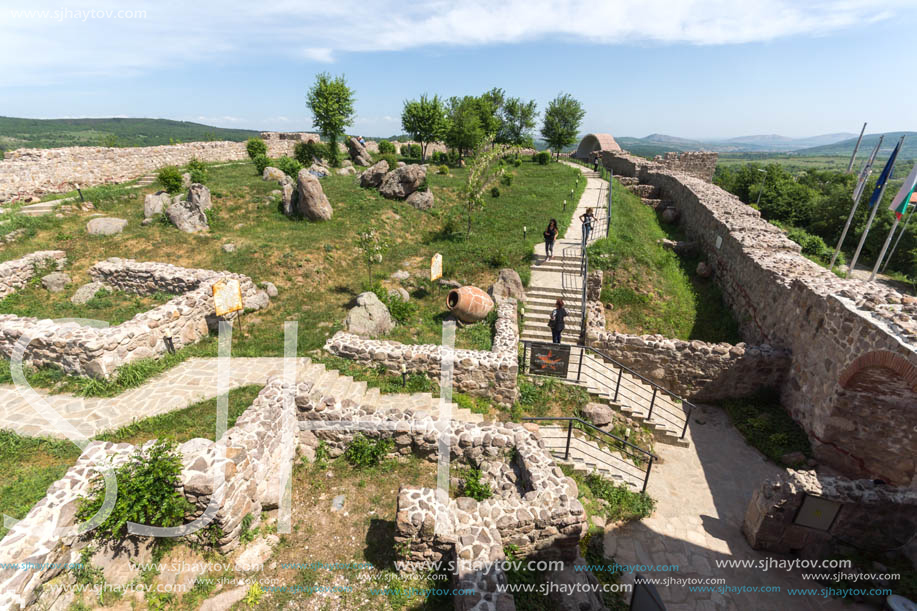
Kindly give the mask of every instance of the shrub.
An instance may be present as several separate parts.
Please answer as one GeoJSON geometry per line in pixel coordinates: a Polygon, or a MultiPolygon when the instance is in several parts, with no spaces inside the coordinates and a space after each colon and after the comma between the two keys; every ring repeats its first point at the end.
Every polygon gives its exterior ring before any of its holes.
{"type": "MultiPolygon", "coordinates": [[[[807,255],[816,259],[826,266],[830,261],[834,251],[828,247],[820,236],[810,234],[803,229],[798,227],[790,227],[787,232],[787,237],[794,242],[800,245],[802,254],[807,255]]],[[[843,253],[839,253],[838,261],[837,265],[844,265],[843,253]]]]}
{"type": "Polygon", "coordinates": [[[295,179],[300,171],[304,168],[298,161],[287,156],[283,156],[275,160],[276,166],[279,169],[289,176],[295,179]]]}
{"type": "Polygon", "coordinates": [[[613,521],[623,520],[628,521],[650,516],[656,503],[650,496],[643,492],[638,493],[632,490],[625,484],[617,485],[595,473],[591,473],[585,476],[585,482],[592,494],[596,497],[606,501],[605,510],[606,518],[613,521]]]}
{"type": "Polygon", "coordinates": [[[448,175],[449,173],[449,167],[446,165],[440,165],[437,170],[438,174],[443,175],[448,175]]]}
{"type": "Polygon", "coordinates": [[[385,302],[393,318],[400,323],[405,324],[418,315],[419,307],[415,302],[402,300],[401,296],[395,296],[386,298],[385,302]]]}
{"type": "Polygon", "coordinates": [[[158,170],[157,179],[162,188],[171,194],[179,193],[182,189],[182,173],[177,166],[166,166],[158,170]]]}
{"type": "MultiPolygon", "coordinates": [[[[132,522],[151,526],[170,527],[180,525],[193,507],[176,488],[180,481],[182,462],[174,441],[158,440],[150,447],[137,449],[127,462],[113,471],[117,482],[117,497],[110,515],[92,531],[92,536],[101,540],[114,541],[123,539],[127,534],[127,523],[132,522]]],[[[89,496],[80,500],[76,515],[79,521],[89,520],[99,511],[105,499],[105,479],[99,476],[93,483],[89,496]]]]}
{"type": "Polygon", "coordinates": [[[542,151],[537,153],[533,156],[533,161],[535,161],[541,165],[546,165],[550,162],[551,158],[550,152],[546,151],[542,151]]]}
{"type": "Polygon", "coordinates": [[[513,161],[513,165],[516,167],[520,167],[522,164],[522,159],[521,159],[517,157],[513,161]]]}
{"type": "Polygon", "coordinates": [[[499,187],[495,186],[493,186],[490,190],[492,197],[496,198],[500,196],[500,191],[499,187]]]}
{"type": "Polygon", "coordinates": [[[393,143],[387,140],[383,140],[378,143],[379,154],[395,154],[395,147],[393,143]]]}
{"type": "Polygon", "coordinates": [[[504,174],[501,178],[501,183],[506,186],[511,186],[513,182],[514,178],[514,175],[510,173],[506,173],[508,174],[504,174]]]}
{"type": "Polygon", "coordinates": [[[188,162],[185,169],[190,173],[192,183],[205,183],[207,179],[207,167],[202,161],[194,157],[192,157],[188,162]]]}
{"type": "Polygon", "coordinates": [[[294,147],[294,156],[297,161],[305,167],[311,166],[315,159],[322,160],[327,159],[329,155],[328,148],[322,143],[318,141],[311,140],[297,143],[294,147]]]}
{"type": "Polygon", "coordinates": [[[493,493],[488,483],[481,481],[481,470],[473,468],[466,472],[461,485],[461,496],[469,497],[477,501],[483,501],[491,497],[493,493]]]}
{"type": "Polygon", "coordinates": [[[252,160],[257,170],[259,175],[263,174],[265,168],[272,165],[272,160],[265,155],[262,154],[257,156],[252,160]]]}
{"type": "Polygon", "coordinates": [[[422,149],[419,144],[406,144],[401,146],[401,156],[408,158],[421,158],[422,149]]]}
{"type": "Polygon", "coordinates": [[[394,443],[389,439],[381,438],[374,441],[367,438],[358,432],[344,453],[345,459],[353,466],[359,468],[366,468],[376,466],[383,460],[388,453],[394,449],[394,443]]]}
{"type": "Polygon", "coordinates": [[[447,163],[449,159],[447,154],[441,151],[434,151],[430,157],[431,161],[435,164],[443,164],[447,163]]]}
{"type": "Polygon", "coordinates": [[[256,158],[260,155],[267,155],[267,147],[265,143],[261,138],[253,137],[246,142],[246,150],[250,159],[254,160],[256,158]]]}
{"type": "Polygon", "coordinates": [[[397,168],[398,158],[395,154],[391,153],[381,155],[377,158],[377,162],[383,160],[387,161],[390,171],[397,168]]]}

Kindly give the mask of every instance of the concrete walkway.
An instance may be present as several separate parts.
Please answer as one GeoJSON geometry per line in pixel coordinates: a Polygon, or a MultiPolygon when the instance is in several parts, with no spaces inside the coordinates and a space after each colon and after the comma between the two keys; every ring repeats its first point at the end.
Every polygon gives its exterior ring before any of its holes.
{"type": "MultiPolygon", "coordinates": [[[[652,517],[607,531],[604,539],[606,559],[622,565],[677,565],[679,570],[668,572],[641,572],[647,578],[722,578],[730,588],[778,587],[778,592],[691,592],[687,585],[656,585],[668,611],[759,610],[805,611],[834,609],[851,611],[870,607],[819,596],[790,596],[788,588],[822,589],[818,581],[802,579],[801,571],[787,572],[783,569],[719,568],[715,562],[727,560],[761,560],[784,557],[751,550],[741,531],[745,511],[755,486],[782,471],[746,443],[720,409],[699,405],[699,411],[692,417],[690,426],[693,443],[690,448],[657,444],[655,450],[664,460],[652,470],[647,491],[658,503],[652,517]]],[[[633,583],[633,573],[623,575],[622,582],[633,583]]]]}

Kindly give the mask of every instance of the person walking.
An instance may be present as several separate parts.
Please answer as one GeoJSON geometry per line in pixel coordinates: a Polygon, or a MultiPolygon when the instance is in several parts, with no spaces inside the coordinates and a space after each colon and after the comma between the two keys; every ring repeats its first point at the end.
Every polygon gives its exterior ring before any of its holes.
{"type": "Polygon", "coordinates": [[[554,244],[559,232],[556,219],[552,218],[543,234],[545,242],[546,261],[550,261],[553,257],[554,244]]]}
{"type": "Polygon", "coordinates": [[[564,303],[562,299],[558,299],[555,304],[555,308],[551,313],[548,325],[551,329],[552,333],[552,343],[557,344],[561,343],[562,333],[565,327],[565,318],[568,313],[564,307],[564,303]]]}
{"type": "Polygon", "coordinates": [[[587,208],[587,211],[579,217],[582,224],[582,231],[584,238],[584,242],[588,244],[589,237],[592,231],[596,218],[591,208],[587,208]]]}
{"type": "Polygon", "coordinates": [[[598,152],[597,154],[596,152],[594,155],[594,163],[593,161],[594,167],[594,172],[598,172],[599,161],[600,161],[598,152]]]}

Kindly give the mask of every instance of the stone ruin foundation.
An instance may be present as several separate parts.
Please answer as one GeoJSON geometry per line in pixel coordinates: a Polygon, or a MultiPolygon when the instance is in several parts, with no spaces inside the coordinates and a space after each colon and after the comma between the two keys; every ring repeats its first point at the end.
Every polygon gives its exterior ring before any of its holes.
{"type": "MultiPolygon", "coordinates": [[[[0,353],[10,359],[22,337],[30,339],[23,361],[35,367],[52,366],[74,375],[105,378],[110,376],[120,367],[137,360],[160,357],[167,352],[166,338],[170,338],[175,350],[201,341],[221,319],[234,320],[235,313],[220,318],[215,315],[212,294],[212,284],[221,279],[237,279],[240,284],[246,309],[261,309],[268,305],[269,297],[246,276],[224,272],[184,268],[168,264],[112,258],[95,264],[89,271],[91,278],[112,288],[141,295],[147,295],[159,292],[178,295],[167,303],[142,313],[119,325],[103,328],[84,326],[74,322],[60,323],[53,320],[0,314],[0,353]]],[[[64,251],[40,251],[0,265],[0,299],[23,287],[42,265],[52,264],[59,269],[67,262],[64,251]]]]}

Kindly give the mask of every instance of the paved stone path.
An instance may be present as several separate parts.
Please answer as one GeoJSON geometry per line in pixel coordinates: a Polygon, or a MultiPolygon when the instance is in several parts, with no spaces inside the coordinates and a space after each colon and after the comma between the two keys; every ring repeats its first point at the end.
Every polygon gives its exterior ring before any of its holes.
{"type": "MultiPolygon", "coordinates": [[[[850,611],[869,607],[815,596],[789,596],[787,588],[823,588],[819,582],[802,579],[800,571],[788,572],[771,568],[767,572],[754,568],[718,568],[715,561],[781,559],[785,557],[759,552],[750,548],[741,532],[744,513],[754,488],[765,479],[782,471],[745,443],[721,409],[700,405],[690,424],[693,443],[689,448],[658,444],[655,449],[665,462],[653,467],[647,491],[658,503],[652,517],[607,531],[604,539],[606,558],[621,564],[679,565],[678,572],[643,573],[648,578],[724,578],[726,587],[779,586],[780,592],[733,593],[691,592],[683,585],[656,586],[668,611],[759,610],[809,611],[842,609],[850,611]]],[[[628,574],[621,581],[633,582],[633,574],[628,574]]]]}

